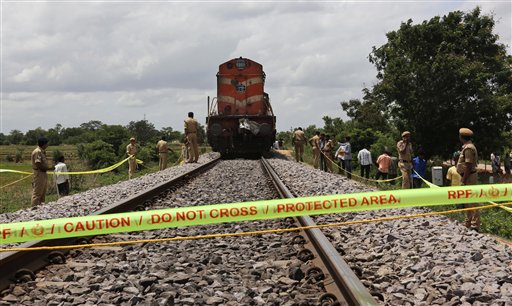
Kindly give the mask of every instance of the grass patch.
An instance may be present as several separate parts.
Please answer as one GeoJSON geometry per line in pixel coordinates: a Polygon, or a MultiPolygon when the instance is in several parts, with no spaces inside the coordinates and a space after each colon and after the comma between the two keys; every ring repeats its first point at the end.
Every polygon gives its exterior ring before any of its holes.
{"type": "MultiPolygon", "coordinates": [[[[28,176],[24,174],[8,173],[0,173],[0,213],[5,213],[27,208],[31,208],[32,180],[32,176],[28,176]]],[[[98,174],[70,175],[70,194],[80,193],[98,187],[114,184],[128,179],[128,166],[126,162],[118,168],[108,173],[98,174]]],[[[5,169],[22,171],[32,173],[30,158],[24,158],[21,163],[8,162],[4,159],[0,159],[0,169],[5,169]]],[[[157,171],[159,170],[158,162],[149,161],[139,165],[134,178],[157,171]]],[[[48,187],[45,200],[47,202],[56,201],[59,197],[56,187],[53,175],[48,174],[48,187]]],[[[88,171],[87,162],[76,159],[69,159],[66,163],[70,172],[88,171]]],[[[53,147],[65,153],[66,156],[76,156],[76,146],[53,147]]],[[[168,165],[169,167],[176,163],[180,155],[179,147],[173,147],[176,153],[169,153],[168,165]]],[[[6,155],[17,150],[15,146],[0,146],[0,151],[6,155]]],[[[50,159],[52,150],[47,150],[47,155],[50,165],[54,165],[50,159]]],[[[31,151],[34,148],[30,145],[31,151]]]]}

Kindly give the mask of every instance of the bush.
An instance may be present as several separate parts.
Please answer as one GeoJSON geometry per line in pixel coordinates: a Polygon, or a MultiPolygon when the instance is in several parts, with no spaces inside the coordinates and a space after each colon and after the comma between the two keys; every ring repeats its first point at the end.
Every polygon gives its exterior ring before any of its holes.
{"type": "Polygon", "coordinates": [[[10,162],[14,162],[15,160],[14,156],[13,155],[9,153],[9,154],[6,155],[6,161],[10,162]]]}
{"type": "Polygon", "coordinates": [[[100,140],[98,140],[91,143],[83,144],[78,145],[77,148],[80,160],[86,160],[89,166],[93,169],[100,169],[114,164],[117,162],[117,158],[114,152],[112,145],[100,140]]]}
{"type": "Polygon", "coordinates": [[[23,149],[17,149],[15,155],[15,161],[16,163],[20,163],[23,162],[23,149]]]}
{"type": "Polygon", "coordinates": [[[151,145],[147,145],[141,148],[138,148],[138,153],[136,154],[136,158],[141,160],[145,162],[152,161],[158,161],[159,159],[158,155],[156,152],[156,148],[151,145]]]}

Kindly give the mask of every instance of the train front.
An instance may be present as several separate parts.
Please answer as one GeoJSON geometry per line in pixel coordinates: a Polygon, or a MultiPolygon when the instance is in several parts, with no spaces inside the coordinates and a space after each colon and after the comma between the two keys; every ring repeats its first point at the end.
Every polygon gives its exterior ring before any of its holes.
{"type": "Polygon", "coordinates": [[[249,59],[240,57],[226,62],[220,65],[217,75],[217,96],[208,106],[207,131],[208,141],[214,151],[219,152],[226,157],[231,157],[253,155],[266,155],[275,140],[276,131],[275,126],[276,120],[271,107],[268,94],[264,92],[265,73],[263,71],[262,65],[249,59]]]}

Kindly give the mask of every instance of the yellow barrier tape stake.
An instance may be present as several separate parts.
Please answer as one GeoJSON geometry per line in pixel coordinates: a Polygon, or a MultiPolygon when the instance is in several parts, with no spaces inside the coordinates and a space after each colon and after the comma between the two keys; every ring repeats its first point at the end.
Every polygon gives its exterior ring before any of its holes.
{"type": "MultiPolygon", "coordinates": [[[[246,232],[226,233],[176,237],[168,238],[143,239],[124,241],[120,241],[97,243],[59,246],[48,246],[27,248],[19,247],[4,249],[0,249],[0,252],[29,251],[54,250],[99,247],[103,247],[121,245],[127,245],[141,243],[151,243],[175,241],[194,240],[227,237],[235,237],[261,234],[278,233],[290,232],[316,228],[322,228],[337,227],[347,225],[361,224],[402,219],[441,215],[458,212],[493,208],[496,206],[488,205],[489,206],[476,207],[459,209],[437,212],[433,212],[398,216],[384,217],[372,219],[366,219],[315,225],[290,228],[262,230],[246,232]]],[[[498,206],[511,205],[512,202],[507,203],[497,204],[498,206]]],[[[503,240],[499,240],[511,246],[512,246],[509,242],[503,240]]]]}
{"type": "Polygon", "coordinates": [[[0,244],[19,242],[105,234],[187,226],[233,222],[312,215],[364,211],[382,209],[469,203],[494,200],[501,201],[510,201],[512,197],[512,184],[500,184],[496,185],[476,185],[425,189],[393,190],[362,193],[308,197],[291,199],[282,199],[187,207],[159,210],[67,218],[0,224],[0,244]]]}
{"type": "MultiPolygon", "coordinates": [[[[426,183],[429,187],[434,188],[441,187],[430,182],[425,179],[413,169],[414,173],[416,173],[421,180],[426,183]]],[[[507,207],[503,206],[498,206],[502,209],[508,212],[512,213],[512,208],[507,207]]],[[[489,201],[487,202],[495,205],[499,205],[491,201],[489,201]]]]}

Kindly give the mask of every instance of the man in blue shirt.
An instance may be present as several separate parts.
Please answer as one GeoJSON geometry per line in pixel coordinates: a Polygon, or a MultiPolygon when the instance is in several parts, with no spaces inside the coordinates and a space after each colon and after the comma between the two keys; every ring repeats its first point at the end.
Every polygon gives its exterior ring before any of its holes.
{"type": "Polygon", "coordinates": [[[420,149],[418,151],[418,155],[412,160],[413,168],[415,171],[414,170],[412,174],[413,182],[413,188],[421,188],[422,184],[422,181],[418,174],[422,177],[425,178],[426,174],[426,170],[427,164],[425,158],[424,150],[420,149]]]}

